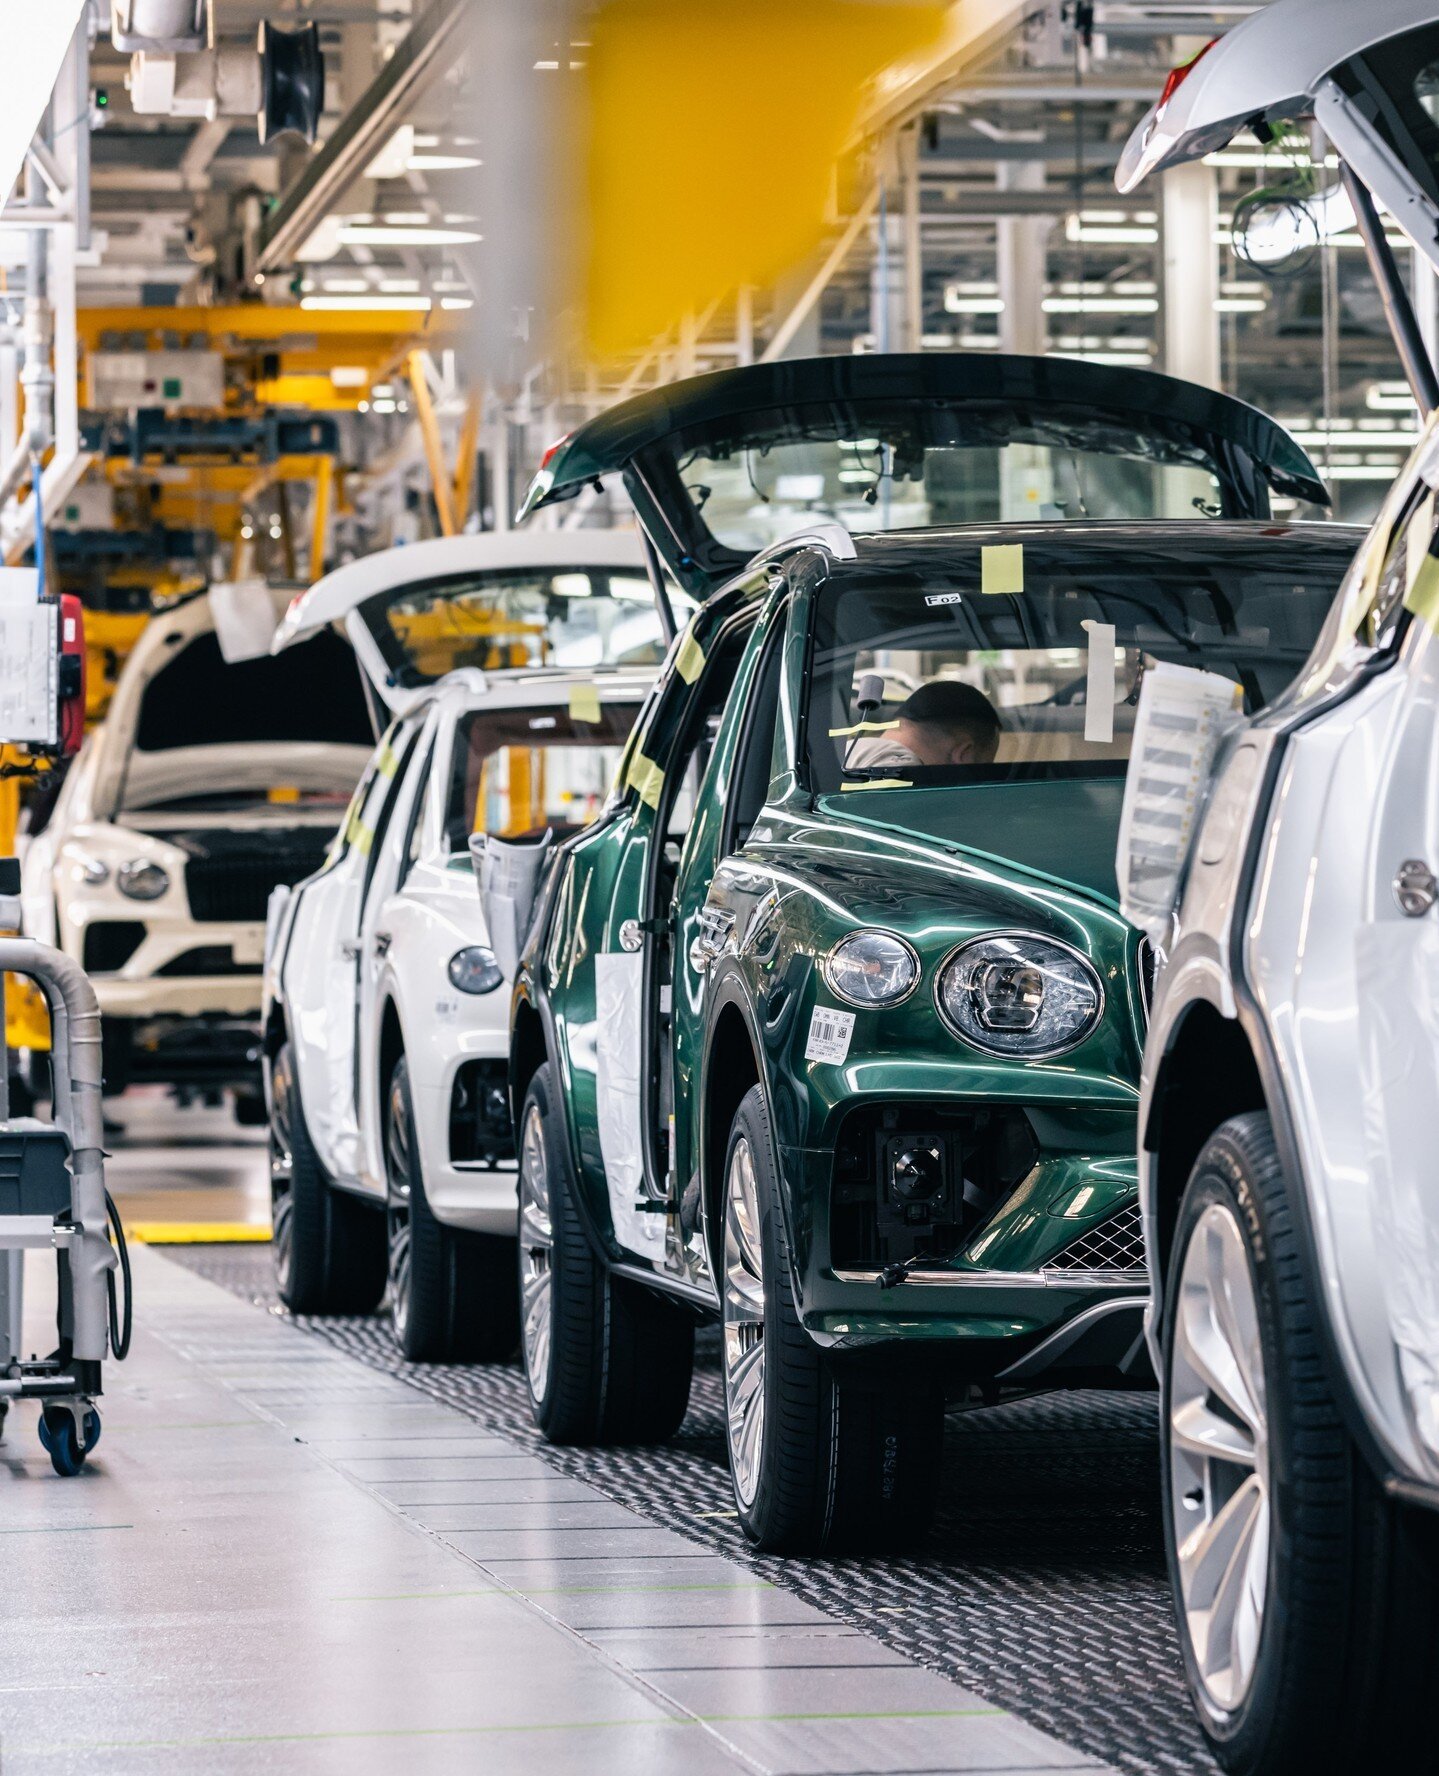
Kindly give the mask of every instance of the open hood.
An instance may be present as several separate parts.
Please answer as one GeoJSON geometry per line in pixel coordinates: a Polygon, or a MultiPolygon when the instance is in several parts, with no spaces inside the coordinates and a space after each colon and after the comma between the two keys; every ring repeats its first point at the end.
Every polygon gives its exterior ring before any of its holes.
{"type": "Polygon", "coordinates": [[[1439,268],[1439,17],[1425,0],[1271,0],[1169,78],[1159,100],[1134,132],[1121,158],[1115,181],[1127,193],[1151,173],[1218,151],[1247,125],[1265,129],[1312,114],[1349,167],[1424,254],[1439,268]]]}
{"type": "Polygon", "coordinates": [[[1188,516],[1196,499],[1217,503],[1226,517],[1269,517],[1271,492],[1325,506],[1329,499],[1312,461],[1288,434],[1262,413],[1230,397],[1155,373],[1058,358],[952,354],[887,354],[786,361],[705,375],[630,399],[574,432],[547,453],[520,515],[574,496],[597,478],[619,471],[650,536],[682,587],[706,597],[767,545],[835,519],[854,532],[1022,517],[1146,517],[1166,514],[1142,507],[1158,466],[1187,472],[1171,479],[1188,516]],[[1094,509],[1093,482],[1127,483],[1131,507],[1094,509]],[[1036,502],[1016,509],[993,509],[1001,497],[1036,502]]]}
{"type": "Polygon", "coordinates": [[[537,530],[438,539],[377,552],[337,569],[292,600],[272,642],[275,654],[334,623],[343,623],[360,663],[384,704],[395,714],[414,703],[430,685],[454,669],[658,663],[666,647],[640,539],[636,532],[537,530]]]}

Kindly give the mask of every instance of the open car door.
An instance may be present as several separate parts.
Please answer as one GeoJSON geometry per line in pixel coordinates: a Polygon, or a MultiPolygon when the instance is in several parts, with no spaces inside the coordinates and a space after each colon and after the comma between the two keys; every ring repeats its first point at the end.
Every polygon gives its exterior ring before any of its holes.
{"type": "Polygon", "coordinates": [[[292,600],[274,636],[275,653],[332,624],[342,623],[375,694],[391,714],[402,713],[437,679],[457,669],[576,668],[658,664],[669,642],[647,570],[642,541],[633,531],[536,530],[439,539],[382,551],[336,569],[292,600]]]}
{"type": "Polygon", "coordinates": [[[785,361],[704,375],[630,399],[569,435],[547,453],[520,515],[574,496],[603,476],[621,474],[643,524],[678,583],[695,597],[708,596],[767,547],[837,523],[851,533],[1048,518],[1058,521],[1202,516],[1269,518],[1271,493],[1323,507],[1329,499],[1313,463],[1289,434],[1262,413],[1228,396],[1155,373],[1065,359],[990,355],[880,355],[785,361]]]}

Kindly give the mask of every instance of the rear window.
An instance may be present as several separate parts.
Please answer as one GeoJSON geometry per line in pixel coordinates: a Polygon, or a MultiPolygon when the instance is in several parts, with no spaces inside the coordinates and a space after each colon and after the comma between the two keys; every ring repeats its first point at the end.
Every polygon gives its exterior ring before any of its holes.
{"type": "Polygon", "coordinates": [[[979,560],[918,576],[865,581],[853,572],[824,586],[816,599],[808,725],[808,767],[814,789],[961,787],[966,784],[1061,778],[1124,777],[1144,670],[1159,659],[1199,668],[1233,679],[1244,710],[1253,713],[1280,695],[1306,661],[1349,560],[1350,547],[1298,547],[1270,536],[1216,559],[1183,561],[1135,542],[1129,555],[1026,550],[1011,559],[1023,590],[999,594],[984,590],[979,560]]]}
{"type": "Polygon", "coordinates": [[[142,696],[134,746],[141,752],[157,753],[181,748],[240,743],[332,743],[373,747],[374,733],[354,653],[348,642],[328,630],[278,655],[227,664],[214,632],[199,635],[181,648],[151,680],[142,696]]]}
{"type": "Polygon", "coordinates": [[[619,572],[571,567],[449,577],[378,596],[360,607],[362,617],[374,634],[394,683],[416,689],[464,666],[491,670],[543,666],[586,669],[598,666],[659,664],[666,647],[649,580],[641,571],[619,572]]]}
{"type": "Polygon", "coordinates": [[[600,706],[596,720],[579,719],[566,707],[469,712],[458,724],[446,801],[445,844],[450,852],[463,852],[472,833],[481,831],[509,838],[553,828],[563,833],[581,829],[596,818],[613,782],[623,748],[641,705],[608,702],[600,706]]]}

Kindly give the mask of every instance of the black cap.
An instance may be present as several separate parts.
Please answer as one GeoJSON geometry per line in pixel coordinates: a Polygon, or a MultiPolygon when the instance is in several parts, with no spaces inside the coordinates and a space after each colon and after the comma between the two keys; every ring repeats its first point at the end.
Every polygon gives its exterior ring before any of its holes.
{"type": "Polygon", "coordinates": [[[914,692],[898,710],[898,718],[923,725],[976,728],[996,734],[1003,728],[998,713],[988,698],[975,687],[961,681],[945,679],[928,682],[914,692]]]}

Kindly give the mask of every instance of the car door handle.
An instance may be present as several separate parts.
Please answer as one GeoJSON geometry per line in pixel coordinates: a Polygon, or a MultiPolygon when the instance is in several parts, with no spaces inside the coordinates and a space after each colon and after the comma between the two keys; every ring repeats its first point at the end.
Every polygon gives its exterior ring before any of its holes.
{"type": "Polygon", "coordinates": [[[385,956],[390,949],[393,940],[391,934],[387,932],[377,932],[374,936],[374,949],[377,956],[385,956]]]}
{"type": "Polygon", "coordinates": [[[696,973],[703,974],[724,949],[733,931],[736,922],[735,914],[727,909],[705,905],[698,915],[698,929],[689,949],[689,963],[696,973]]]}

